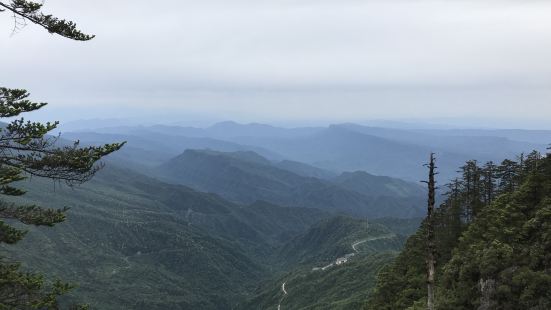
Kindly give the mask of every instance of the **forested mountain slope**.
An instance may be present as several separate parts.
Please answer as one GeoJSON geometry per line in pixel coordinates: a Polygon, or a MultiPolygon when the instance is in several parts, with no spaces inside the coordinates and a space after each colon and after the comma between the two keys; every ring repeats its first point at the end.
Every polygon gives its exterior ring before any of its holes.
{"type": "Polygon", "coordinates": [[[343,188],[344,188],[368,195],[375,195],[399,198],[411,197],[424,198],[426,197],[426,189],[421,185],[395,178],[380,176],[375,176],[363,171],[357,171],[353,172],[345,172],[331,180],[343,188]]]}
{"type": "Polygon", "coordinates": [[[360,309],[371,293],[376,284],[377,274],[381,268],[390,262],[396,257],[396,252],[388,251],[382,251],[381,253],[358,256],[344,265],[322,270],[313,271],[312,268],[304,267],[293,271],[277,279],[266,284],[253,292],[257,295],[236,307],[238,309],[257,310],[255,309],[277,310],[280,304],[282,309],[297,310],[316,310],[320,309],[327,310],[339,310],[360,309]],[[281,291],[284,282],[287,294],[281,291]]]}
{"type": "Polygon", "coordinates": [[[166,184],[131,171],[110,166],[98,174],[95,179],[83,186],[72,189],[35,179],[22,185],[30,189],[25,201],[37,202],[50,207],[71,206],[67,222],[52,228],[32,229],[18,246],[8,246],[3,249],[35,270],[43,271],[80,285],[71,296],[81,302],[88,302],[96,309],[229,309],[232,304],[250,292],[258,281],[271,275],[271,265],[274,251],[292,235],[299,234],[314,223],[328,215],[318,210],[299,208],[285,208],[260,202],[247,206],[230,203],[215,195],[203,194],[182,186],[166,184]]]}
{"type": "MultiPolygon", "coordinates": [[[[363,240],[373,236],[386,236],[385,240],[391,242],[384,242],[380,247],[382,251],[391,249],[396,250],[400,248],[403,239],[385,226],[375,223],[368,224],[367,220],[357,219],[343,216],[339,216],[322,220],[311,227],[303,233],[299,234],[293,238],[280,249],[280,256],[286,262],[295,265],[304,265],[308,266],[321,265],[326,265],[341,256],[353,252],[352,246],[355,242],[363,240]]],[[[376,253],[377,243],[371,242],[370,245],[373,253],[376,253]]]]}
{"type": "MultiPolygon", "coordinates": [[[[451,184],[448,197],[435,216],[437,249],[436,302],[437,309],[549,309],[551,305],[551,191],[551,156],[543,157],[534,151],[520,162],[506,161],[501,165],[478,167],[473,161],[464,166],[462,178],[451,184]]],[[[376,292],[366,309],[426,309],[425,252],[425,225],[407,243],[405,248],[393,264],[380,273],[376,292]]]]}
{"type": "Polygon", "coordinates": [[[310,165],[295,161],[287,160],[284,160],[274,163],[275,166],[281,169],[289,171],[302,176],[309,177],[313,177],[321,179],[330,179],[336,177],[337,174],[328,170],[323,169],[315,167],[310,165]]]}
{"type": "Polygon", "coordinates": [[[368,228],[365,220],[342,217],[336,217],[321,221],[302,234],[296,237],[281,249],[281,259],[292,267],[290,271],[262,284],[255,292],[255,296],[238,306],[237,309],[277,309],[277,304],[286,309],[350,309],[359,308],[369,295],[375,286],[377,272],[394,258],[397,251],[401,249],[405,237],[396,234],[378,223],[371,223],[368,228]],[[336,258],[348,257],[346,262],[340,265],[335,264],[336,258]],[[282,290],[281,285],[285,282],[286,294],[282,290]]]}
{"type": "Polygon", "coordinates": [[[307,177],[296,174],[285,169],[281,169],[276,165],[251,152],[228,153],[202,150],[187,150],[182,154],[160,166],[157,171],[158,176],[168,181],[185,185],[203,191],[216,193],[229,200],[244,203],[248,203],[258,200],[263,200],[286,206],[296,206],[322,209],[332,212],[343,212],[354,215],[377,217],[415,217],[423,214],[424,197],[423,191],[418,185],[389,178],[359,175],[363,182],[361,187],[346,189],[347,183],[343,180],[344,187],[337,183],[312,177],[307,177]],[[386,188],[380,194],[377,188],[386,188]],[[393,195],[398,191],[403,195],[393,195]]]}

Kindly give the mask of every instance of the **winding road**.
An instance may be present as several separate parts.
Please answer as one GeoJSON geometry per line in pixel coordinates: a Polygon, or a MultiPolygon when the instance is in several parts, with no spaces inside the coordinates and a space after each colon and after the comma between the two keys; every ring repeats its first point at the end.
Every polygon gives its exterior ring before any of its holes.
{"type": "Polygon", "coordinates": [[[359,253],[357,246],[361,244],[366,242],[371,241],[382,239],[388,239],[393,238],[397,235],[393,234],[385,234],[387,235],[382,235],[380,236],[367,238],[356,242],[352,244],[352,249],[357,253],[359,253]]]}
{"type": "Polygon", "coordinates": [[[280,310],[281,308],[281,302],[283,301],[287,294],[287,290],[286,292],[285,287],[286,282],[284,282],[281,287],[281,289],[284,295],[283,296],[280,300],[279,305],[278,303],[278,308],[276,309],[280,310]]]}
{"type": "MultiPolygon", "coordinates": [[[[355,252],[347,255],[353,256],[358,253],[360,253],[357,247],[361,244],[372,241],[383,239],[390,239],[396,237],[396,235],[392,233],[391,234],[379,235],[381,236],[374,237],[370,237],[365,239],[359,240],[353,243],[352,244],[352,248],[355,252]]],[[[285,288],[286,282],[283,282],[281,286],[281,290],[283,293],[283,295],[279,302],[277,309],[281,310],[281,304],[287,295],[288,294],[285,288]]],[[[326,266],[314,268],[314,270],[320,270],[324,271],[329,268],[335,265],[335,263],[334,262],[326,266]]]]}

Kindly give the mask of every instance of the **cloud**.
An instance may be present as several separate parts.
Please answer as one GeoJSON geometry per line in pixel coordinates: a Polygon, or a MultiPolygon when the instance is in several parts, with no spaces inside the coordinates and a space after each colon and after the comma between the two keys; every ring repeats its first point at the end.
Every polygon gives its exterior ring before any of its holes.
{"type": "Polygon", "coordinates": [[[551,3],[544,1],[401,1],[397,0],[379,1],[275,1],[253,0],[219,1],[164,1],[162,7],[150,1],[91,1],[47,0],[46,10],[73,19],[85,30],[96,34],[97,38],[88,43],[73,42],[51,36],[37,27],[30,26],[10,38],[10,18],[5,13],[0,15],[0,56],[4,61],[0,81],[9,86],[23,86],[33,90],[36,95],[61,104],[105,105],[117,103],[147,105],[161,102],[176,109],[230,110],[235,114],[251,115],[277,112],[279,117],[296,117],[297,111],[292,108],[281,109],[282,103],[303,104],[305,111],[297,114],[304,118],[336,115],[356,115],[370,109],[380,116],[407,111],[415,114],[420,110],[411,106],[434,103],[434,113],[444,115],[458,113],[457,104],[487,106],[479,111],[495,110],[506,105],[527,104],[541,111],[537,113],[500,108],[502,115],[551,113],[546,107],[551,76],[551,41],[548,35],[551,31],[551,3]],[[316,111],[307,111],[317,104],[325,107],[316,111]]]}

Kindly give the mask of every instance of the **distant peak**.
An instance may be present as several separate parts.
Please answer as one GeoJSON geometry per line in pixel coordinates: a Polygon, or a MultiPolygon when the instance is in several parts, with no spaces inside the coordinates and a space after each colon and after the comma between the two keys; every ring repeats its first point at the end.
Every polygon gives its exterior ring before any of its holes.
{"type": "Polygon", "coordinates": [[[365,171],[359,170],[357,170],[355,171],[344,172],[343,174],[354,175],[368,175],[372,176],[373,175],[365,171]]]}
{"type": "Polygon", "coordinates": [[[246,123],[240,123],[233,121],[222,121],[224,122],[219,122],[211,126],[211,128],[218,128],[223,127],[221,128],[228,127],[255,127],[272,128],[276,128],[276,127],[266,124],[256,122],[246,123]]]}
{"type": "Polygon", "coordinates": [[[270,164],[270,161],[257,153],[253,151],[243,151],[227,152],[217,151],[209,149],[186,149],[182,154],[177,157],[181,159],[190,156],[218,156],[230,159],[236,159],[242,161],[251,162],[261,164],[270,164]]]}
{"type": "Polygon", "coordinates": [[[236,126],[241,126],[243,125],[233,121],[222,121],[224,122],[219,122],[212,125],[211,128],[221,127],[236,126]]]}

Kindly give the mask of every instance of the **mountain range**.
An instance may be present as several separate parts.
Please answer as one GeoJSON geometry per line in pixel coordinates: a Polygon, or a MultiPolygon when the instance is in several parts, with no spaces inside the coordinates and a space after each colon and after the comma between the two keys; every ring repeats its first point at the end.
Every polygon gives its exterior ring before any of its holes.
{"type": "Polygon", "coordinates": [[[426,172],[422,165],[427,161],[429,152],[435,152],[439,161],[440,179],[447,181],[454,177],[456,168],[467,160],[474,159],[480,161],[497,161],[536,149],[543,151],[551,140],[551,131],[509,130],[474,130],[400,129],[364,126],[356,124],[338,124],[325,127],[309,127],[285,128],[256,123],[248,124],[240,124],[233,122],[222,122],[206,128],[161,125],[145,126],[126,126],[99,128],[92,131],[67,132],[63,134],[69,138],[78,138],[84,142],[135,141],[138,136],[141,140],[129,144],[129,148],[119,155],[126,158],[125,164],[130,164],[133,160],[148,167],[160,164],[164,160],[177,156],[187,149],[207,149],[226,152],[241,151],[253,151],[271,160],[289,160],[304,163],[327,170],[335,174],[360,170],[376,175],[395,177],[416,182],[425,178],[426,172]],[[148,162],[144,156],[135,154],[133,147],[138,147],[154,160],[148,162]]]}
{"type": "Polygon", "coordinates": [[[155,125],[106,128],[83,132],[63,133],[62,139],[80,139],[84,145],[121,141],[129,141],[123,150],[107,158],[106,167],[91,181],[79,187],[69,188],[37,178],[19,184],[30,192],[14,200],[24,203],[56,207],[70,206],[67,221],[52,228],[30,227],[27,237],[15,246],[6,246],[1,250],[11,259],[22,261],[24,269],[48,274],[79,285],[62,303],[87,302],[96,309],[275,309],[279,305],[287,309],[343,309],[358,308],[372,295],[377,273],[397,256],[407,237],[417,229],[426,209],[426,190],[417,182],[425,178],[426,170],[422,165],[430,152],[437,152],[440,184],[449,179],[465,159],[498,160],[509,153],[544,148],[548,131],[457,131],[377,128],[350,124],[340,124],[326,127],[282,128],[260,124],[240,124],[225,122],[206,128],[155,125]],[[339,265],[337,259],[348,259],[339,265]]]}
{"type": "Polygon", "coordinates": [[[321,209],[333,212],[343,212],[351,215],[375,217],[415,217],[423,215],[425,190],[419,185],[387,177],[378,177],[362,172],[346,174],[330,179],[321,179],[309,176],[300,175],[308,165],[302,164],[297,174],[291,171],[295,166],[281,169],[279,163],[275,164],[253,152],[235,152],[231,153],[200,150],[186,150],[184,153],[163,164],[156,169],[158,177],[169,182],[182,184],[202,191],[216,193],[229,200],[241,203],[251,203],[258,200],[262,200],[285,206],[296,206],[321,209]]]}

